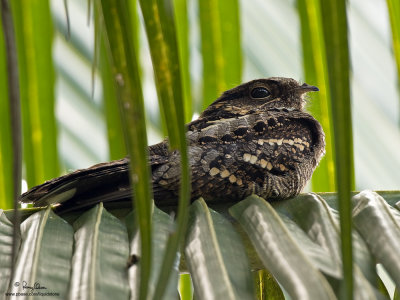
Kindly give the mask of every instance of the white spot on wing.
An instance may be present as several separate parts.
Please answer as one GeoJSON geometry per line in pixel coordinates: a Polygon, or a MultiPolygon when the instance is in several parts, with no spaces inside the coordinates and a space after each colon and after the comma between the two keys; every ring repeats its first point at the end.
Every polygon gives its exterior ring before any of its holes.
{"type": "Polygon", "coordinates": [[[213,176],[217,175],[220,171],[218,168],[214,167],[209,171],[209,173],[212,177],[213,176]]]}
{"type": "Polygon", "coordinates": [[[251,164],[255,164],[257,160],[257,156],[251,155],[250,162],[251,164]]]}
{"type": "Polygon", "coordinates": [[[236,176],[232,174],[232,175],[229,176],[229,181],[232,183],[236,182],[236,176]]]}
{"type": "Polygon", "coordinates": [[[250,161],[251,157],[251,154],[245,153],[243,156],[243,160],[246,162],[250,161]]]}
{"type": "Polygon", "coordinates": [[[231,173],[227,170],[225,170],[220,173],[221,178],[225,178],[229,176],[230,174],[231,173]]]}

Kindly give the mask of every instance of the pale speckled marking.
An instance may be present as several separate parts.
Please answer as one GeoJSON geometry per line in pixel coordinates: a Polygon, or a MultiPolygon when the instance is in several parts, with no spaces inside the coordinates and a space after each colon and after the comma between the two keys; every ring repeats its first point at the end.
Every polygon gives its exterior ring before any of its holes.
{"type": "Polygon", "coordinates": [[[251,154],[245,153],[243,156],[243,160],[246,162],[250,161],[251,157],[251,154]]]}
{"type": "Polygon", "coordinates": [[[259,139],[257,143],[260,145],[263,145],[264,144],[264,140],[263,139],[259,139]]]}
{"type": "Polygon", "coordinates": [[[229,176],[229,181],[232,183],[236,182],[236,179],[237,181],[235,174],[234,176],[233,174],[229,176]]]}
{"type": "Polygon", "coordinates": [[[267,170],[271,170],[273,166],[272,165],[270,162],[267,162],[267,167],[266,165],[267,170]]]}
{"type": "Polygon", "coordinates": [[[236,178],[236,184],[240,186],[243,184],[242,179],[238,178],[236,178]]]}
{"type": "Polygon", "coordinates": [[[276,141],[277,145],[282,145],[283,139],[279,139],[278,141],[277,139],[277,143],[276,141]]]}
{"type": "MultiPolygon", "coordinates": [[[[236,118],[227,118],[225,119],[211,120],[206,123],[214,124],[213,123],[215,124],[224,123],[225,123],[233,121],[235,121],[238,119],[236,118]]],[[[218,107],[222,105],[218,104],[219,105],[218,107]]]]}
{"type": "Polygon", "coordinates": [[[295,142],[291,139],[287,140],[286,138],[284,141],[283,139],[283,142],[289,144],[289,145],[293,145],[294,143],[295,142]]]}
{"type": "Polygon", "coordinates": [[[300,144],[294,144],[295,147],[296,145],[297,149],[298,147],[300,151],[303,151],[304,149],[304,145],[300,144]]]}
{"type": "MultiPolygon", "coordinates": [[[[295,145],[295,146],[299,147],[299,144],[302,144],[306,146],[307,147],[311,146],[310,145],[309,142],[306,141],[299,138],[295,138],[293,141],[295,145]]],[[[293,145],[292,142],[291,145],[293,145]]]]}
{"type": "Polygon", "coordinates": [[[165,180],[160,180],[159,183],[160,185],[164,186],[168,184],[169,183],[165,180]]]}
{"type": "Polygon", "coordinates": [[[221,178],[225,178],[229,176],[230,174],[231,173],[227,170],[225,170],[220,173],[221,178]]]}
{"type": "Polygon", "coordinates": [[[268,162],[266,160],[262,159],[260,160],[260,164],[262,168],[266,168],[268,162]]]}
{"type": "Polygon", "coordinates": [[[230,159],[228,158],[232,158],[232,156],[228,154],[225,154],[225,158],[230,159]]]}
{"type": "Polygon", "coordinates": [[[279,167],[281,171],[284,171],[288,169],[282,164],[280,164],[279,167]]]}
{"type": "Polygon", "coordinates": [[[209,171],[209,174],[212,176],[214,176],[220,173],[220,170],[218,168],[214,167],[209,171]]]}
{"type": "Polygon", "coordinates": [[[255,164],[256,163],[258,158],[256,157],[258,156],[252,155],[251,154],[250,162],[251,164],[255,164]]]}
{"type": "Polygon", "coordinates": [[[215,131],[219,129],[217,128],[221,125],[219,124],[218,123],[219,122],[208,122],[211,123],[217,123],[217,124],[210,125],[204,128],[200,129],[200,132],[204,132],[208,131],[213,132],[212,130],[216,130],[215,131]]]}

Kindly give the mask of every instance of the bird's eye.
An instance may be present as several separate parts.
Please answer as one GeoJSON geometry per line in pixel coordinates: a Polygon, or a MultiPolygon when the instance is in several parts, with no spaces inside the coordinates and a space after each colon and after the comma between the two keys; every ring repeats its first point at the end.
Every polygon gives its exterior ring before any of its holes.
{"type": "Polygon", "coordinates": [[[262,87],[255,87],[251,92],[251,97],[254,98],[265,98],[269,96],[270,94],[270,93],[266,88],[262,87]]]}

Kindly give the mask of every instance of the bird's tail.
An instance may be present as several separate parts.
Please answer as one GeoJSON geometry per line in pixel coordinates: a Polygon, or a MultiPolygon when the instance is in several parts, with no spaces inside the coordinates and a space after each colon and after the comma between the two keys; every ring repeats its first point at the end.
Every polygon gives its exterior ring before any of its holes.
{"type": "Polygon", "coordinates": [[[25,193],[21,195],[19,200],[23,203],[32,203],[36,207],[46,206],[52,204],[60,204],[58,210],[63,211],[73,210],[94,205],[100,202],[111,202],[114,204],[121,201],[130,205],[131,201],[125,201],[131,199],[132,192],[129,182],[129,160],[125,157],[124,159],[98,164],[86,169],[81,169],[69,174],[47,181],[41,185],[34,187],[25,193]]]}

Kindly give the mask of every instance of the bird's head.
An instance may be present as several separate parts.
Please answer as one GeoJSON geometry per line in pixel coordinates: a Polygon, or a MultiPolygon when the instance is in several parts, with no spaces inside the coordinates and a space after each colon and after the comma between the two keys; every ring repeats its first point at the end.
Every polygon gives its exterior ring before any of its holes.
{"type": "Polygon", "coordinates": [[[301,84],[294,79],[281,77],[272,77],[270,78],[254,80],[240,85],[232,89],[225,92],[203,112],[202,117],[206,116],[214,111],[224,112],[228,115],[243,115],[254,112],[258,110],[265,111],[275,108],[282,108],[302,110],[305,104],[304,96],[307,92],[320,90],[317,87],[306,84],[301,84]]]}

